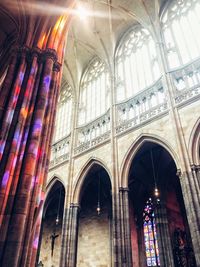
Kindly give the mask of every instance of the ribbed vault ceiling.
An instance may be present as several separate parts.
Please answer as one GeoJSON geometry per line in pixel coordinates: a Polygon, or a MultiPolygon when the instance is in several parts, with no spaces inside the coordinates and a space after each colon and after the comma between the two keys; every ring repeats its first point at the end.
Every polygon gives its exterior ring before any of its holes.
{"type": "Polygon", "coordinates": [[[88,18],[81,20],[77,15],[72,19],[68,35],[65,57],[65,64],[63,74],[63,82],[68,81],[73,88],[77,88],[83,73],[89,62],[94,56],[98,56],[108,64],[112,62],[116,47],[124,32],[133,25],[140,23],[151,31],[151,27],[156,21],[156,20],[161,13],[167,1],[165,0],[115,0],[111,1],[97,0],[82,0],[76,5],[79,5],[86,9],[89,14],[88,18]]]}
{"type": "MultiPolygon", "coordinates": [[[[82,0],[77,1],[77,6],[81,6],[85,8],[90,15],[85,20],[81,20],[78,16],[74,16],[71,21],[68,36],[65,55],[63,77],[63,85],[67,82],[74,88],[77,88],[84,70],[90,61],[94,56],[98,56],[108,64],[112,62],[116,47],[124,32],[133,25],[140,23],[151,30],[151,26],[162,12],[166,2],[170,2],[173,0],[82,0]]],[[[47,2],[51,5],[55,5],[55,12],[58,12],[58,7],[64,7],[64,0],[50,1],[39,1],[3,0],[0,4],[0,49],[5,55],[10,53],[11,47],[18,38],[20,32],[20,41],[25,37],[21,35],[26,33],[26,16],[24,16],[24,7],[29,7],[28,3],[32,4],[31,8],[27,8],[26,12],[34,13],[39,12],[39,16],[43,7],[42,3],[47,2]],[[35,2],[37,9],[33,10],[34,4],[35,2]],[[58,5],[56,7],[56,1],[58,5]]],[[[2,65],[5,65],[2,59],[8,59],[0,53],[1,62],[0,73],[2,65]]],[[[47,16],[48,9],[44,12],[47,16]]],[[[52,9],[49,15],[50,17],[52,14],[52,9]]]]}

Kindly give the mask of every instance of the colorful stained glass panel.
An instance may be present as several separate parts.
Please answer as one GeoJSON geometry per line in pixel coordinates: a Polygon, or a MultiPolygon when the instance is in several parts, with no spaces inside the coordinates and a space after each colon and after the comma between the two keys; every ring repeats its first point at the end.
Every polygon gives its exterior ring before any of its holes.
{"type": "Polygon", "coordinates": [[[146,254],[147,266],[160,266],[159,252],[158,247],[157,237],[155,220],[154,215],[153,209],[153,205],[151,201],[151,199],[149,199],[146,204],[145,209],[144,207],[143,218],[144,222],[143,223],[144,235],[146,254]]]}

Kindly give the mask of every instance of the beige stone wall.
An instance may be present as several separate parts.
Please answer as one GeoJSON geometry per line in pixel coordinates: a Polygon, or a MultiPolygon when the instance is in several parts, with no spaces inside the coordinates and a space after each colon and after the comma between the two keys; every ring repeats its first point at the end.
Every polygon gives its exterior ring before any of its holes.
{"type": "Polygon", "coordinates": [[[98,217],[95,207],[89,209],[85,210],[80,213],[79,224],[78,238],[77,261],[77,267],[111,267],[110,261],[111,263],[110,250],[110,241],[109,221],[107,213],[105,209],[98,217]]]}
{"type": "Polygon", "coordinates": [[[58,225],[55,229],[55,218],[53,218],[46,220],[43,224],[42,239],[41,244],[39,261],[43,261],[42,262],[44,265],[44,267],[58,267],[59,265],[60,256],[61,246],[61,225],[58,225]],[[59,235],[55,240],[54,250],[53,257],[51,255],[51,235],[54,233],[52,232],[56,229],[55,233],[56,235],[58,234],[59,235]]]}
{"type": "MultiPolygon", "coordinates": [[[[175,130],[174,123],[171,119],[170,112],[160,117],[152,119],[152,120],[126,132],[116,137],[116,148],[115,159],[117,164],[114,166],[115,170],[115,177],[113,174],[113,148],[110,141],[93,148],[73,158],[71,164],[66,163],[51,170],[48,177],[48,183],[54,175],[61,178],[66,186],[70,181],[72,185],[71,191],[67,194],[73,195],[79,180],[84,178],[83,171],[84,169],[91,159],[95,159],[103,164],[107,169],[110,175],[113,191],[113,180],[117,177],[119,180],[119,185],[124,185],[124,181],[128,178],[123,175],[122,170],[124,166],[128,153],[131,149],[136,141],[142,136],[154,137],[163,142],[169,148],[172,153],[172,157],[176,160],[177,168],[184,169],[183,159],[178,140],[178,136],[175,130]]],[[[97,217],[95,211],[90,211],[89,217],[82,213],[80,217],[79,227],[78,251],[77,256],[77,267],[110,267],[110,258],[109,225],[107,216],[97,217]]],[[[178,108],[177,114],[180,121],[180,131],[183,130],[183,141],[187,149],[188,156],[192,162],[190,147],[191,140],[193,131],[196,124],[199,119],[200,109],[199,100],[195,102],[178,108]]],[[[50,251],[46,254],[50,255],[50,251]]],[[[73,202],[74,198],[70,201],[73,202]]]]}
{"type": "Polygon", "coordinates": [[[53,168],[49,170],[47,180],[47,184],[49,184],[54,177],[56,177],[60,179],[63,183],[65,185],[69,184],[68,183],[69,168],[69,164],[67,161],[66,163],[56,166],[53,168]]]}
{"type": "MultiPolygon", "coordinates": [[[[154,137],[166,144],[172,152],[176,158],[176,159],[172,156],[175,160],[177,164],[177,168],[182,168],[183,164],[180,150],[176,133],[172,122],[169,114],[165,114],[165,115],[154,119],[124,133],[116,137],[117,145],[117,155],[115,155],[118,162],[118,170],[119,178],[122,174],[122,169],[129,150],[130,150],[133,145],[141,136],[145,136],[154,137]]],[[[65,185],[67,185],[69,177],[69,172],[71,167],[71,175],[70,179],[72,179],[73,187],[72,191],[74,191],[78,180],[79,180],[81,175],[84,168],[91,159],[95,159],[100,161],[106,166],[108,171],[111,175],[111,181],[113,184],[112,169],[113,164],[112,159],[112,147],[110,142],[107,142],[91,149],[75,157],[72,165],[71,166],[67,163],[56,167],[50,170],[48,177],[48,183],[54,175],[62,179],[65,185]]],[[[186,147],[189,149],[189,145],[191,137],[192,132],[199,118],[200,108],[199,101],[195,101],[197,102],[178,108],[178,115],[181,122],[181,127],[184,135],[186,147]]],[[[191,151],[189,151],[188,155],[191,156],[191,151]]],[[[119,182],[122,184],[122,181],[119,182]]]]}

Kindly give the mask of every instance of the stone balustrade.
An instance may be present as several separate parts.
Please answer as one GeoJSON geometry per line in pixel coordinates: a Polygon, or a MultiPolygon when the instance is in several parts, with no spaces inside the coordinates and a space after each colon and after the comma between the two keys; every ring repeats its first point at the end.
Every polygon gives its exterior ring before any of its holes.
{"type": "Polygon", "coordinates": [[[54,143],[53,144],[51,150],[50,168],[51,168],[69,159],[69,152],[70,140],[71,136],[69,135],[64,138],[54,143]]]}
{"type": "Polygon", "coordinates": [[[184,104],[188,101],[195,100],[199,95],[200,97],[200,59],[197,60],[182,67],[177,70],[170,72],[171,78],[174,85],[174,90],[175,104],[179,105],[180,104],[184,104]]]}
{"type": "Polygon", "coordinates": [[[77,146],[79,146],[95,139],[103,135],[107,132],[110,131],[110,108],[107,112],[95,120],[85,125],[78,128],[77,129],[77,146]]]}
{"type": "Polygon", "coordinates": [[[152,86],[144,90],[133,97],[123,102],[116,105],[117,115],[117,119],[116,134],[126,131],[128,129],[138,125],[155,117],[166,112],[167,108],[167,104],[166,97],[162,83],[162,78],[155,82],[152,86]]]}

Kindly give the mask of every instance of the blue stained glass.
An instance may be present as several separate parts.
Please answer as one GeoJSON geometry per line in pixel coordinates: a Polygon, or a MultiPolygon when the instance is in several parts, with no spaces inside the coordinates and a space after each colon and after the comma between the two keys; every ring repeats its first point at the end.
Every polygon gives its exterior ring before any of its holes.
{"type": "Polygon", "coordinates": [[[151,199],[149,199],[146,204],[145,209],[144,207],[143,217],[144,237],[146,253],[147,266],[160,266],[159,252],[158,248],[157,237],[155,220],[154,216],[153,205],[151,199]]]}

